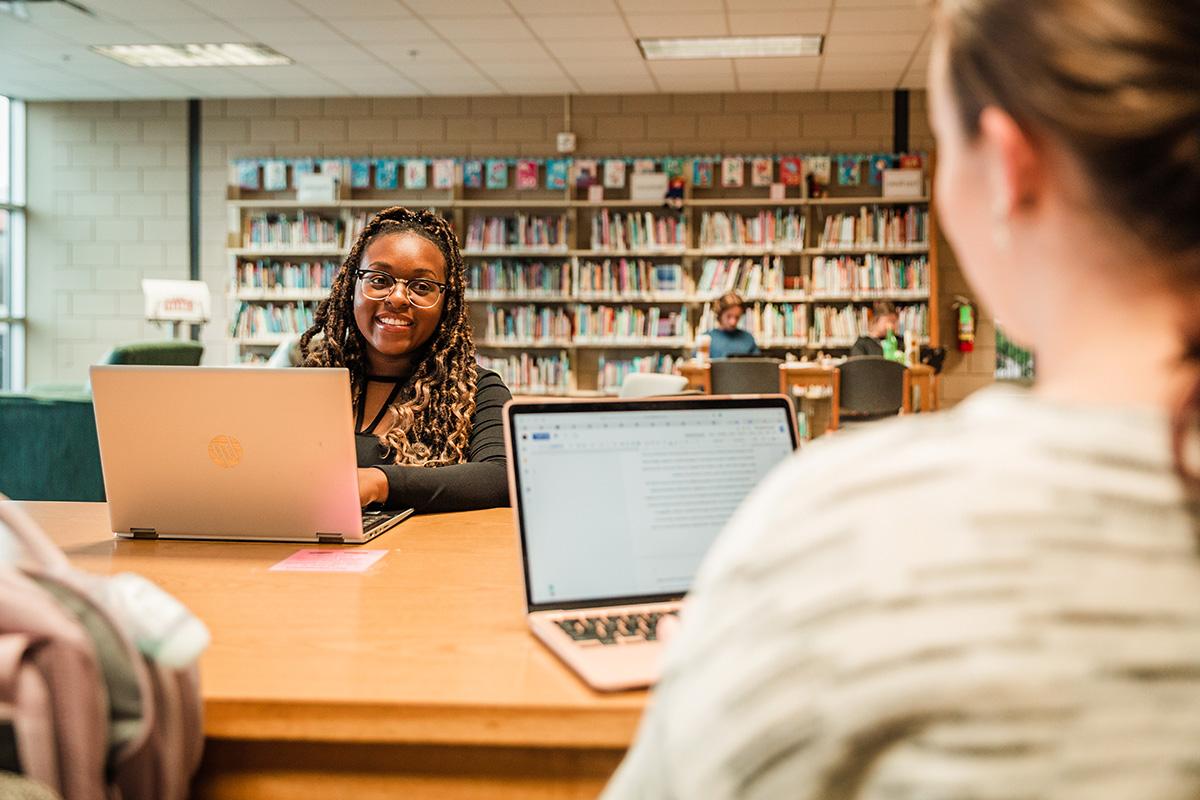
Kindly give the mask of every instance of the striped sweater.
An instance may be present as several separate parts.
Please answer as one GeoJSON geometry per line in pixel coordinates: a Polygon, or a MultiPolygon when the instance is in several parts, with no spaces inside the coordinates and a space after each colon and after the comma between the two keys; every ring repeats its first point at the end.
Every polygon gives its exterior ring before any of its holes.
{"type": "Polygon", "coordinates": [[[1198,800],[1200,793],[1200,517],[1172,473],[1165,416],[1145,412],[1057,407],[1023,393],[997,388],[982,392],[949,413],[883,424],[817,445],[778,468],[739,510],[708,556],[688,600],[682,625],[634,746],[606,791],[605,798],[790,798],[814,800],[1198,800]]]}

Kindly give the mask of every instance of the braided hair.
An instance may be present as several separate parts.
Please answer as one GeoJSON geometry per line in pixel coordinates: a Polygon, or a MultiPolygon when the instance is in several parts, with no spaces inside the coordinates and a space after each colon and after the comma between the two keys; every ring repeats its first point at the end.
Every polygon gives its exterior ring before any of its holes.
{"type": "Polygon", "coordinates": [[[462,463],[466,460],[475,402],[475,350],[465,297],[464,265],[455,234],[449,223],[431,210],[416,211],[397,206],[380,211],[367,223],[334,279],[329,297],[319,304],[313,325],[302,336],[299,343],[304,367],[345,367],[349,370],[353,407],[364,401],[368,370],[365,341],[355,322],[354,299],[357,277],[367,246],[382,236],[409,234],[420,236],[436,246],[446,262],[446,285],[442,315],[433,336],[414,355],[414,370],[385,415],[385,432],[377,436],[395,464],[432,467],[462,463]]]}

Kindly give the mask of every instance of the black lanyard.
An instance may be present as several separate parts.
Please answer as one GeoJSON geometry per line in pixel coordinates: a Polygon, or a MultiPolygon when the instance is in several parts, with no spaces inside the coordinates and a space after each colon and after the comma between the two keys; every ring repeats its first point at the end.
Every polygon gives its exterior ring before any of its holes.
{"type": "Polygon", "coordinates": [[[395,382],[387,398],[382,405],[374,419],[368,427],[364,429],[362,425],[367,399],[366,385],[364,387],[361,401],[357,410],[356,425],[357,430],[360,435],[367,435],[372,434],[382,420],[387,411],[399,394],[403,386],[403,380],[385,377],[367,376],[366,382],[386,382],[391,380],[395,382]]]}

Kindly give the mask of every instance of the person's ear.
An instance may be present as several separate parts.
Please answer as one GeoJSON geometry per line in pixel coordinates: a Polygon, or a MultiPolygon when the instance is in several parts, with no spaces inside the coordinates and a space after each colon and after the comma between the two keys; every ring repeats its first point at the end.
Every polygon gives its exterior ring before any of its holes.
{"type": "Polygon", "coordinates": [[[1015,216],[1036,206],[1041,196],[1044,178],[1044,171],[1039,152],[1029,134],[1006,112],[990,105],[981,112],[979,142],[988,161],[986,175],[988,185],[984,188],[990,201],[993,223],[1004,230],[997,232],[997,239],[1007,239],[1007,226],[1015,216]]]}

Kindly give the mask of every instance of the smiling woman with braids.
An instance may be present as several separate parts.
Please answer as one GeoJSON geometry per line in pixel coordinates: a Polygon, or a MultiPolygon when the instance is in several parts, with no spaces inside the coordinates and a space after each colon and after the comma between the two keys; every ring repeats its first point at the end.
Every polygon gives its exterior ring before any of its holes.
{"type": "Polygon", "coordinates": [[[456,238],[449,224],[434,212],[394,207],[380,212],[366,225],[333,282],[331,294],[316,311],[315,324],[300,339],[304,367],[347,367],[355,416],[361,504],[381,503],[388,508],[415,508],[418,513],[457,511],[508,505],[508,495],[501,409],[511,395],[497,374],[477,366],[464,293],[463,264],[456,238]]]}

